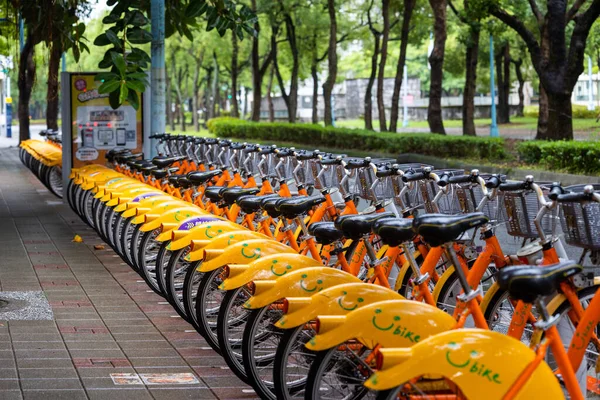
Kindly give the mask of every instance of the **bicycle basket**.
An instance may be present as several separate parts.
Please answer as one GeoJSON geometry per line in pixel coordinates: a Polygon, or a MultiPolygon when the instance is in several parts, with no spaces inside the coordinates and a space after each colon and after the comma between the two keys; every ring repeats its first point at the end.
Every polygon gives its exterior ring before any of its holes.
{"type": "MultiPolygon", "coordinates": [[[[508,191],[504,192],[503,200],[507,221],[507,233],[512,236],[535,239],[539,237],[534,221],[541,206],[539,202],[535,191],[531,190],[520,190],[516,191],[508,191]]],[[[556,221],[551,213],[547,213],[541,221],[541,225],[544,233],[551,234],[556,221]]],[[[552,182],[536,182],[541,188],[545,197],[548,195],[552,182]]]]}
{"type": "MultiPolygon", "coordinates": [[[[560,218],[561,225],[567,244],[577,247],[592,250],[600,250],[600,203],[594,202],[565,202],[561,204],[560,218]]],[[[582,192],[586,185],[569,186],[565,189],[575,193],[582,192]]],[[[600,184],[594,184],[593,186],[596,191],[600,190],[600,184]]]]}
{"type": "MultiPolygon", "coordinates": [[[[455,191],[460,209],[463,214],[477,212],[477,208],[481,202],[484,196],[480,184],[466,183],[455,185],[457,191],[455,191]]],[[[491,220],[498,223],[505,221],[504,209],[498,206],[502,200],[503,193],[500,193],[496,198],[488,202],[481,211],[491,220]]],[[[480,176],[484,179],[487,179],[491,176],[483,174],[480,176]]]]}
{"type": "MultiPolygon", "coordinates": [[[[450,187],[447,194],[443,195],[436,206],[433,201],[439,190],[439,188],[436,183],[430,180],[420,180],[418,183],[418,191],[421,197],[421,202],[424,206],[425,212],[430,213],[457,214],[461,212],[455,192],[454,188],[450,187]]],[[[454,170],[437,170],[432,172],[440,176],[445,173],[451,176],[462,175],[464,174],[464,170],[460,169],[454,170]]]]}

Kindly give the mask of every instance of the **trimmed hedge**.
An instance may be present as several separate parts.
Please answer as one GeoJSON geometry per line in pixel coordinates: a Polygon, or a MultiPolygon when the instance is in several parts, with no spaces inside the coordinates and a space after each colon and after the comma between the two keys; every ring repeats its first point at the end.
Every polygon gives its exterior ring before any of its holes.
{"type": "Polygon", "coordinates": [[[245,139],[253,141],[291,142],[305,145],[309,148],[319,148],[358,149],[364,151],[369,151],[392,154],[414,153],[439,157],[499,160],[507,158],[503,139],[493,138],[482,138],[459,136],[448,136],[432,134],[409,134],[383,133],[356,129],[334,128],[326,128],[318,125],[302,124],[249,122],[237,119],[227,118],[217,118],[208,121],[207,125],[210,132],[220,137],[245,139]]]}
{"type": "MultiPolygon", "coordinates": [[[[596,107],[594,110],[588,110],[587,106],[578,105],[572,104],[572,117],[579,119],[596,119],[600,112],[600,108],[596,107]]],[[[539,106],[525,106],[524,109],[524,117],[539,118],[539,106]]]]}
{"type": "Polygon", "coordinates": [[[600,142],[578,141],[558,141],[554,142],[536,141],[527,141],[519,144],[517,148],[520,160],[530,164],[540,164],[549,169],[554,170],[564,170],[570,173],[577,174],[600,174],[600,142]]]}

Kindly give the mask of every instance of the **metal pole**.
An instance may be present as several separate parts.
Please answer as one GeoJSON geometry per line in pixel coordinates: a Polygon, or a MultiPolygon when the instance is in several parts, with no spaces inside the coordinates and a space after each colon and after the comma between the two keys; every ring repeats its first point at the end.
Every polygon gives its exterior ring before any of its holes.
{"type": "Polygon", "coordinates": [[[404,74],[403,93],[404,91],[403,100],[403,128],[407,128],[409,124],[408,115],[408,106],[407,102],[408,92],[408,68],[406,64],[404,66],[404,74]]]}
{"type": "Polygon", "coordinates": [[[593,110],[595,109],[594,100],[594,90],[593,83],[592,70],[593,68],[592,63],[592,59],[589,55],[588,58],[588,76],[589,84],[588,82],[589,90],[589,99],[588,110],[593,110]]]}
{"type": "MultiPolygon", "coordinates": [[[[165,4],[164,0],[151,0],[151,29],[152,33],[151,54],[151,123],[150,132],[146,129],[144,133],[145,139],[149,136],[149,133],[164,133],[166,126],[165,112],[166,106],[166,85],[165,62],[165,4]]],[[[152,152],[155,153],[155,146],[151,145],[152,152]]]]}
{"type": "Polygon", "coordinates": [[[499,132],[497,123],[495,95],[495,84],[494,61],[494,46],[493,37],[494,36],[490,35],[490,75],[491,97],[491,117],[492,121],[490,131],[490,137],[499,137],[499,132]]]}

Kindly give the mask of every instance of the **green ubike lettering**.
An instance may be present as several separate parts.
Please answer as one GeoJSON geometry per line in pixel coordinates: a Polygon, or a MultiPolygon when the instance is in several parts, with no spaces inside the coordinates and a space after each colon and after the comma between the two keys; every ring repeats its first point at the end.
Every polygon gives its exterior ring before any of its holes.
{"type": "MultiPolygon", "coordinates": [[[[474,361],[472,357],[476,357],[479,353],[476,351],[472,351],[469,358],[464,362],[455,362],[451,359],[450,355],[451,351],[447,351],[446,356],[446,361],[451,365],[456,368],[463,369],[468,369],[468,373],[474,374],[489,381],[497,384],[501,384],[500,377],[499,373],[494,373],[490,368],[486,368],[485,364],[481,363],[478,361],[474,361]]],[[[451,346],[455,346],[455,343],[450,343],[451,346]]]]}
{"type": "Polygon", "coordinates": [[[352,264],[356,264],[359,263],[362,258],[363,258],[366,251],[366,248],[362,241],[361,241],[354,251],[354,254],[352,258],[352,264]]]}
{"type": "Polygon", "coordinates": [[[576,350],[580,350],[587,346],[589,339],[589,335],[591,330],[596,326],[597,322],[593,320],[590,320],[581,334],[577,333],[570,347],[576,350]]]}

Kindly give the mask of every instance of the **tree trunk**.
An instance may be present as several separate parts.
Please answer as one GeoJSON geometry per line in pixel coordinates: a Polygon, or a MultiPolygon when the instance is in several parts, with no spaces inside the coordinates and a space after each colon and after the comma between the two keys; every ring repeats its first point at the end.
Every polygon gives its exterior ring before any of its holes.
{"type": "Polygon", "coordinates": [[[200,131],[198,111],[199,107],[198,90],[199,92],[199,79],[200,73],[201,63],[195,66],[193,81],[192,94],[192,117],[194,129],[197,133],[200,131]]]}
{"type": "Polygon", "coordinates": [[[447,36],[446,27],[447,4],[446,0],[429,0],[434,16],[434,46],[431,54],[429,60],[431,67],[430,87],[428,113],[428,123],[432,133],[446,134],[443,123],[441,102],[442,94],[443,70],[445,51],[445,44],[447,36]]]}
{"type": "Polygon", "coordinates": [[[385,70],[387,59],[388,45],[390,29],[390,21],[389,14],[390,0],[382,0],[383,27],[381,45],[381,55],[379,63],[377,94],[377,102],[380,127],[380,131],[384,132],[387,131],[387,124],[385,111],[384,92],[384,88],[385,70]]]}
{"type": "Polygon", "coordinates": [[[396,132],[399,115],[399,100],[404,77],[404,66],[406,63],[407,50],[409,35],[411,29],[410,24],[415,6],[416,6],[416,0],[404,0],[403,21],[401,35],[400,54],[397,66],[392,97],[391,113],[390,118],[390,126],[389,130],[392,132],[396,132]]]}
{"type": "Polygon", "coordinates": [[[537,131],[536,140],[544,140],[548,139],[548,133],[549,111],[549,100],[546,91],[540,82],[539,89],[539,111],[537,131]]]}
{"type": "Polygon", "coordinates": [[[238,79],[238,45],[237,36],[234,29],[231,33],[232,37],[232,51],[231,74],[231,116],[235,118],[239,118],[239,114],[238,93],[237,95],[238,85],[237,81],[238,79]]]}
{"type": "Polygon", "coordinates": [[[380,51],[380,44],[381,34],[373,29],[372,31],[374,39],[374,46],[373,53],[371,61],[371,73],[369,77],[366,89],[364,103],[364,111],[365,129],[369,130],[373,130],[373,115],[372,117],[373,109],[373,103],[372,99],[373,95],[373,88],[377,75],[378,58],[380,51]]]}
{"type": "Polygon", "coordinates": [[[506,99],[507,97],[506,93],[507,87],[506,82],[507,78],[505,75],[505,71],[504,67],[505,61],[506,51],[508,44],[504,44],[499,50],[495,57],[495,65],[497,78],[498,98],[498,111],[497,118],[498,124],[505,124],[509,122],[508,116],[507,103],[506,99]]]}
{"type": "Polygon", "coordinates": [[[171,131],[175,131],[174,119],[172,109],[172,96],[171,81],[169,73],[167,67],[165,67],[166,85],[166,119],[167,125],[170,125],[171,131]]]}
{"type": "Polygon", "coordinates": [[[513,61],[515,67],[515,71],[516,75],[519,85],[518,92],[519,100],[519,104],[517,110],[517,117],[524,117],[524,92],[525,80],[522,72],[521,67],[524,61],[520,59],[513,61]]]}
{"type": "Polygon", "coordinates": [[[275,67],[276,63],[274,62],[270,72],[267,88],[267,96],[268,108],[269,120],[270,122],[274,122],[275,118],[274,110],[274,106],[272,96],[272,88],[274,77],[275,71],[275,67]]]}
{"type": "Polygon", "coordinates": [[[465,84],[463,96],[463,135],[470,136],[476,136],[476,130],[474,120],[475,108],[474,101],[476,90],[478,57],[479,49],[480,31],[479,27],[473,26],[470,29],[470,36],[466,51],[466,69],[465,84]]]}
{"type": "Polygon", "coordinates": [[[219,67],[217,59],[216,52],[213,52],[213,58],[214,66],[213,73],[214,71],[212,86],[212,113],[213,117],[217,116],[216,107],[219,101],[219,93],[218,89],[219,75],[219,67]]]}
{"type": "Polygon", "coordinates": [[[48,84],[46,102],[47,100],[46,116],[47,129],[58,130],[59,93],[58,95],[59,83],[59,69],[62,53],[62,43],[58,40],[51,43],[50,55],[48,69],[48,84]]]}
{"type": "Polygon", "coordinates": [[[548,99],[548,107],[550,111],[548,115],[548,122],[546,139],[551,140],[573,140],[572,112],[571,93],[558,94],[552,93],[547,93],[548,99]]]}
{"type": "Polygon", "coordinates": [[[249,88],[244,86],[244,101],[243,114],[242,118],[245,119],[247,115],[248,111],[248,96],[249,88]]]}
{"type": "Polygon", "coordinates": [[[18,108],[19,128],[19,142],[30,139],[29,101],[30,103],[32,89],[35,81],[36,66],[34,58],[34,46],[33,41],[30,35],[28,35],[19,59],[19,74],[18,78],[19,98],[18,108]]]}
{"type": "MultiPolygon", "coordinates": [[[[253,98],[251,120],[258,122],[260,119],[260,113],[262,94],[262,82],[263,76],[261,72],[259,48],[259,33],[260,27],[257,19],[257,21],[254,26],[257,34],[252,37],[251,64],[252,72],[252,84],[253,98]]],[[[257,12],[257,0],[251,0],[251,7],[254,12],[257,12]]]]}
{"type": "Polygon", "coordinates": [[[337,63],[338,59],[337,54],[337,25],[335,0],[327,0],[330,25],[330,31],[328,53],[328,76],[323,85],[324,107],[325,105],[324,116],[325,126],[332,126],[334,122],[333,117],[332,98],[333,90],[337,77],[337,63]]]}
{"type": "Polygon", "coordinates": [[[313,57],[313,61],[311,67],[311,74],[313,82],[313,90],[312,113],[312,123],[317,125],[319,120],[318,111],[318,87],[319,83],[318,72],[318,67],[316,57],[313,57]]]}
{"type": "Polygon", "coordinates": [[[291,17],[288,13],[285,19],[287,36],[292,56],[292,66],[290,87],[289,94],[289,98],[287,103],[288,107],[288,119],[290,123],[296,123],[297,115],[299,70],[300,66],[298,45],[295,26],[291,17]]]}

